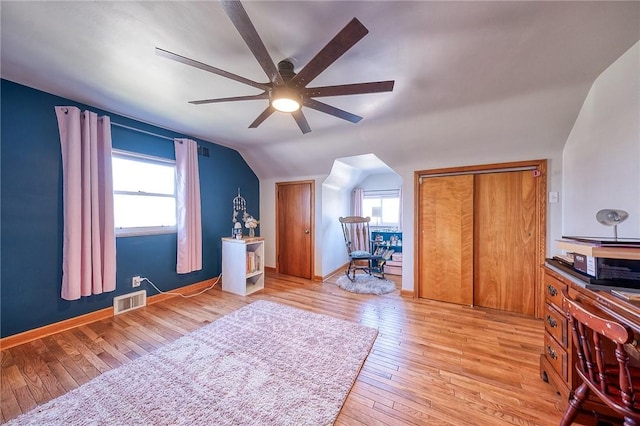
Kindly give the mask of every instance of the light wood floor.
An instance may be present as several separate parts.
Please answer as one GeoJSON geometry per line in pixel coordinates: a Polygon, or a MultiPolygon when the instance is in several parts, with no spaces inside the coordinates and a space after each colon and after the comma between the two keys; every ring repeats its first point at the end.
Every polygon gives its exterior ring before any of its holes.
{"type": "Polygon", "coordinates": [[[337,419],[336,425],[557,425],[561,417],[559,396],[540,379],[538,362],[543,340],[543,323],[539,320],[508,313],[398,296],[399,291],[383,296],[359,295],[345,292],[334,285],[335,277],[322,284],[269,273],[264,291],[245,298],[222,292],[217,288],[190,299],[179,297],[2,351],[1,356],[1,418],[3,422],[79,386],[100,374],[147,353],[246,304],[259,299],[266,299],[292,306],[358,322],[379,329],[379,335],[337,419]]]}

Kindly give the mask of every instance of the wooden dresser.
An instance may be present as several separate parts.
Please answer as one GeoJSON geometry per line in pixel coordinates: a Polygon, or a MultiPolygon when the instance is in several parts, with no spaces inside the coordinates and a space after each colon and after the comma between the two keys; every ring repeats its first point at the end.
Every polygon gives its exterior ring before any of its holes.
{"type": "MultiPolygon", "coordinates": [[[[591,304],[617,319],[629,325],[640,336],[640,307],[610,294],[606,289],[596,290],[586,289],[585,283],[550,265],[546,265],[544,276],[545,308],[543,317],[545,326],[544,343],[544,352],[541,356],[540,363],[540,372],[542,379],[554,387],[562,397],[565,409],[570,395],[581,383],[573,367],[576,362],[570,327],[562,305],[562,289],[567,289],[570,295],[578,298],[585,303],[591,304]]],[[[619,424],[616,420],[609,417],[616,417],[607,407],[594,398],[584,405],[585,411],[598,413],[598,417],[609,422],[602,422],[597,424],[619,424]]],[[[582,415],[577,419],[582,424],[589,425],[598,423],[595,416],[582,415]]],[[[635,361],[640,362],[640,352],[634,349],[636,354],[635,361]]]]}

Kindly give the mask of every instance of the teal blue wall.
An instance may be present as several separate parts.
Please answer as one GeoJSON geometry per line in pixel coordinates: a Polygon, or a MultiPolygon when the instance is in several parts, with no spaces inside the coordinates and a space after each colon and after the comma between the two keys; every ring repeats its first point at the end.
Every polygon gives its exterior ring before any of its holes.
{"type": "MultiPolygon", "coordinates": [[[[62,207],[62,174],[60,144],[54,105],[76,106],[111,116],[111,121],[170,137],[189,137],[133,120],[102,110],[1,79],[0,93],[1,111],[1,166],[0,335],[4,337],[111,306],[113,297],[133,291],[130,279],[136,275],[147,277],[162,290],[170,290],[219,276],[221,269],[221,237],[230,235],[232,226],[232,201],[240,187],[250,212],[259,218],[259,180],[239,154],[234,150],[196,139],[199,145],[209,149],[209,157],[199,156],[199,167],[201,183],[203,244],[203,270],[187,274],[176,274],[176,234],[117,238],[117,291],[70,301],[61,300],[63,214],[62,207]]],[[[121,149],[174,159],[173,141],[112,126],[113,147],[121,149]]],[[[148,296],[158,293],[144,282],[139,289],[146,289],[148,296]]]]}

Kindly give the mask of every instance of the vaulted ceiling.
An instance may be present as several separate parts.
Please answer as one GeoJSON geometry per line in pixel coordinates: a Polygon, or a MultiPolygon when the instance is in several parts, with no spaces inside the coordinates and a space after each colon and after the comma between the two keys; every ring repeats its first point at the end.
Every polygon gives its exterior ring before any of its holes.
{"type": "Polygon", "coordinates": [[[329,173],[335,158],[372,153],[391,166],[423,168],[436,158],[442,164],[470,161],[494,152],[516,158],[529,152],[559,151],[563,145],[594,79],[640,39],[640,2],[413,1],[248,1],[242,3],[275,63],[288,58],[298,71],[355,16],[367,27],[370,33],[315,79],[310,87],[395,79],[394,92],[324,98],[323,102],[364,117],[357,125],[304,107],[303,111],[313,132],[303,135],[290,114],[275,113],[254,130],[247,127],[267,107],[267,100],[195,105],[187,103],[192,100],[258,94],[260,90],[155,55],[156,46],[256,81],[267,82],[267,77],[218,2],[124,1],[118,2],[1,1],[1,74],[3,78],[238,150],[260,178],[284,178],[329,173]]]}

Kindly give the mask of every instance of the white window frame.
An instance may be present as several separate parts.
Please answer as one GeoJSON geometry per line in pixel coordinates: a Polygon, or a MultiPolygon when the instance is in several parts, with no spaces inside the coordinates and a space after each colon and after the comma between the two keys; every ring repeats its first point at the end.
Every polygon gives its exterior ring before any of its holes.
{"type": "Polygon", "coordinates": [[[398,211],[398,223],[390,223],[380,222],[379,224],[375,224],[372,217],[372,221],[369,226],[374,229],[380,229],[395,228],[400,232],[400,220],[401,210],[400,189],[376,190],[368,190],[364,189],[363,192],[363,201],[368,198],[371,199],[397,198],[399,202],[398,211]]]}
{"type": "MultiPolygon", "coordinates": [[[[177,226],[157,226],[135,227],[115,227],[115,233],[116,237],[123,237],[138,236],[177,233],[177,226]]],[[[175,160],[128,151],[116,149],[112,149],[112,158],[117,157],[143,162],[155,164],[171,165],[175,168],[176,164],[175,160]]],[[[145,195],[154,196],[171,197],[171,195],[163,194],[135,192],[135,195],[145,195]]],[[[120,194],[127,195],[133,195],[130,191],[117,191],[114,187],[114,195],[120,194]]],[[[176,187],[174,184],[174,192],[172,196],[176,200],[176,187]]]]}

